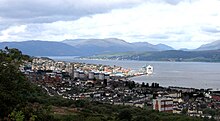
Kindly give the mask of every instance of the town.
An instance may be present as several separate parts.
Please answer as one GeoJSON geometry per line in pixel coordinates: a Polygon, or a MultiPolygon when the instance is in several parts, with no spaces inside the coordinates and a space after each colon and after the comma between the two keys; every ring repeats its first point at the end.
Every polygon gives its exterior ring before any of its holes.
{"type": "Polygon", "coordinates": [[[144,82],[140,84],[130,79],[129,77],[152,73],[153,67],[149,66],[145,66],[138,71],[136,71],[117,66],[102,65],[71,62],[55,61],[51,59],[47,58],[34,58],[31,62],[27,62],[19,68],[33,84],[34,83],[41,87],[51,96],[59,95],[66,99],[77,100],[84,100],[97,101],[103,103],[107,103],[115,105],[127,105],[134,106],[142,108],[146,108],[150,110],[157,110],[161,112],[168,112],[181,114],[185,114],[191,116],[202,117],[211,119],[220,120],[220,91],[215,91],[211,89],[201,89],[178,87],[163,87],[156,83],[149,84],[144,82]]]}

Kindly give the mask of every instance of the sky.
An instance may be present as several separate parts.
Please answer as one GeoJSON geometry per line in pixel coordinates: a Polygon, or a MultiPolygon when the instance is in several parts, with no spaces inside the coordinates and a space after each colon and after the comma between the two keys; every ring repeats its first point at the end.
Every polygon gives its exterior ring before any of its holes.
{"type": "Polygon", "coordinates": [[[67,39],[83,39],[96,38],[100,39],[107,38],[117,38],[122,39],[128,42],[148,42],[153,44],[157,44],[161,43],[169,45],[177,49],[184,48],[193,49],[198,47],[203,44],[209,43],[220,39],[220,0],[0,0],[0,42],[35,40],[60,41],[67,39]]]}

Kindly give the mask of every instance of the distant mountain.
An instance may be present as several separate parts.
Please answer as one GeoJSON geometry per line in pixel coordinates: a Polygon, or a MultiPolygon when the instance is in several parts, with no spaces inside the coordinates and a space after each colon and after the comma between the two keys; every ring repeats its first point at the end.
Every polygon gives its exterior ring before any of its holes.
{"type": "Polygon", "coordinates": [[[139,51],[158,51],[171,50],[175,50],[173,48],[169,46],[164,44],[160,44],[154,45],[147,42],[135,42],[130,44],[134,45],[133,46],[134,50],[139,51]]]}
{"type": "Polygon", "coordinates": [[[158,44],[154,46],[156,47],[155,48],[161,51],[169,50],[173,50],[175,49],[167,45],[163,44],[158,44]]]}
{"type": "Polygon", "coordinates": [[[133,48],[133,50],[138,51],[161,51],[155,47],[156,46],[147,42],[135,42],[130,44],[134,45],[132,46],[133,48]]]}
{"type": "Polygon", "coordinates": [[[25,54],[27,54],[33,56],[54,56],[71,55],[78,56],[82,53],[75,48],[71,46],[64,43],[56,42],[47,41],[29,40],[31,41],[15,42],[1,42],[0,44],[0,48],[2,49],[6,47],[6,46],[10,48],[16,48],[20,50],[25,54]]]}
{"type": "Polygon", "coordinates": [[[20,42],[0,42],[0,48],[4,49],[7,45],[10,48],[17,48],[23,52],[25,54],[27,54],[33,56],[71,56],[69,55],[76,56],[88,56],[102,54],[114,53],[123,52],[129,52],[133,51],[137,52],[150,51],[159,51],[168,50],[172,50],[174,49],[166,45],[161,44],[155,45],[145,42],[140,42],[130,43],[120,39],[114,38],[109,38],[107,39],[81,39],[65,40],[61,42],[45,41],[36,40],[32,40],[20,42]]]}
{"type": "Polygon", "coordinates": [[[130,43],[120,39],[114,38],[110,38],[106,39],[79,39],[67,40],[61,41],[74,47],[78,48],[83,52],[87,52],[87,54],[92,55],[107,53],[122,52],[135,51],[139,52],[140,51],[156,51],[169,50],[173,50],[173,48],[169,46],[162,44],[154,45],[147,42],[140,42],[130,43]]]}
{"type": "Polygon", "coordinates": [[[215,41],[211,43],[207,44],[205,44],[196,49],[197,50],[215,50],[220,49],[220,40],[216,41],[215,41]]]}
{"type": "Polygon", "coordinates": [[[104,53],[121,52],[131,51],[132,48],[133,50],[133,45],[123,40],[114,38],[110,38],[106,39],[82,39],[66,40],[62,41],[63,43],[68,44],[72,46],[81,50],[81,52],[82,52],[88,55],[92,55],[104,53]]]}
{"type": "Polygon", "coordinates": [[[181,48],[178,50],[187,51],[192,51],[190,49],[186,48],[181,48]]]}

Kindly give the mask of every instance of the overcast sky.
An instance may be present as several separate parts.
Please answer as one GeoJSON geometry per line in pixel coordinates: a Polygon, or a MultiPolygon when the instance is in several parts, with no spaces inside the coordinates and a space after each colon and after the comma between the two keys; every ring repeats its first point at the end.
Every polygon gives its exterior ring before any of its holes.
{"type": "Polygon", "coordinates": [[[154,44],[163,43],[171,46],[177,49],[182,48],[188,48],[192,49],[198,47],[202,44],[212,42],[216,40],[220,40],[220,0],[0,0],[0,42],[9,41],[41,40],[56,41],[60,41],[65,39],[92,38],[119,38],[129,42],[148,42],[154,44]]]}

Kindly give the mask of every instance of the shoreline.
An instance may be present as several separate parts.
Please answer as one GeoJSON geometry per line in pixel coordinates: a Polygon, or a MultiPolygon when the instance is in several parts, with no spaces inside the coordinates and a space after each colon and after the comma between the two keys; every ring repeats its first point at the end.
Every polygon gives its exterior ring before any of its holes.
{"type": "Polygon", "coordinates": [[[37,56],[38,57],[46,57],[50,58],[51,57],[51,59],[55,60],[59,58],[62,59],[62,58],[66,58],[74,60],[91,60],[106,61],[135,61],[146,62],[144,61],[149,62],[169,62],[180,63],[178,62],[183,63],[220,63],[220,61],[170,61],[166,60],[168,61],[164,60],[140,60],[124,59],[107,59],[91,58],[83,58],[82,56],[82,58],[78,56],[37,56]]]}
{"type": "MultiPolygon", "coordinates": [[[[132,77],[127,78],[130,80],[128,81],[134,81],[135,83],[142,84],[144,82],[145,84],[148,83],[148,84],[157,83],[161,85],[159,86],[164,88],[175,87],[182,88],[193,89],[197,89],[201,90],[202,89],[207,90],[211,90],[220,91],[220,88],[208,88],[210,87],[204,88],[195,87],[183,86],[174,85],[170,86],[172,85],[166,86],[160,84],[162,83],[158,82],[154,81],[156,82],[149,82],[140,81],[140,82],[131,78],[136,77],[141,77],[139,76],[134,76],[132,77]]],[[[146,75],[142,75],[140,76],[144,76],[146,75]]]]}
{"type": "MultiPolygon", "coordinates": [[[[146,74],[142,74],[144,75],[139,75],[129,76],[125,78],[131,79],[138,83],[146,82],[150,83],[155,82],[159,83],[160,84],[163,79],[160,79],[159,80],[155,79],[155,81],[150,80],[150,82],[149,81],[135,80],[132,78],[137,78],[139,77],[146,76],[146,74]]],[[[70,60],[68,60],[68,62],[77,62],[77,61],[74,61],[74,59],[84,60],[88,60],[89,61],[89,60],[102,61],[116,61],[123,62],[123,60],[119,60],[103,59],[85,59],[73,58],[69,56],[68,55],[69,59],[72,59],[72,61],[70,60]]],[[[201,89],[209,89],[211,88],[215,90],[216,90],[220,89],[214,85],[215,86],[210,85],[212,86],[204,86],[206,85],[203,80],[202,85],[200,87],[196,86],[192,86],[192,87],[192,88],[201,89]]],[[[204,64],[202,63],[213,64],[218,64],[218,63],[202,62],[180,62],[181,63],[197,63],[204,64]]],[[[173,62],[167,61],[148,61],[148,62],[165,63],[171,63],[173,62]]],[[[179,81],[177,81],[175,82],[172,78],[170,81],[166,81],[165,83],[169,83],[174,84],[179,81]],[[172,83],[173,82],[175,83],[172,83]]],[[[186,86],[187,84],[183,86],[181,86],[181,83],[179,86],[182,87],[190,88],[191,86],[189,85],[190,86],[186,86]]],[[[163,87],[169,87],[170,85],[166,84],[164,85],[162,82],[163,87]]],[[[61,57],[60,61],[64,61],[67,62],[67,60],[63,59],[63,57],[61,57]]],[[[85,63],[92,64],[92,63],[96,64],[96,62],[85,62],[85,63]]],[[[126,61],[134,62],[137,60],[124,60],[126,61]]],[[[102,64],[106,62],[104,62],[99,64],[105,65],[107,64],[102,64]]],[[[171,85],[172,86],[177,86],[179,85],[178,84],[176,85],[171,85]]],[[[191,81],[188,81],[184,83],[188,83],[191,81]]],[[[58,60],[51,58],[56,61],[58,60]]],[[[177,80],[181,80],[181,77],[180,78],[177,80]]],[[[165,80],[170,80],[168,79],[164,79],[165,80]]],[[[178,63],[178,62],[174,62],[174,63],[178,63]]],[[[182,79],[184,82],[185,80],[182,79]]],[[[81,63],[79,60],[78,62],[80,62],[81,63]]],[[[121,66],[120,63],[119,65],[121,66]]],[[[143,60],[142,62],[144,62],[143,60]]],[[[110,63],[109,65],[111,65],[110,63]]],[[[117,63],[116,65],[118,65],[117,63]]]]}
{"type": "Polygon", "coordinates": [[[215,61],[217,62],[213,61],[172,61],[158,60],[128,60],[124,59],[126,60],[122,60],[118,59],[120,60],[116,59],[92,59],[87,58],[83,59],[79,59],[82,60],[98,60],[103,61],[101,60],[105,61],[103,60],[112,61],[135,61],[150,62],[169,62],[180,63],[178,62],[182,63],[180,62],[189,63],[187,62],[192,63],[220,63],[220,61],[215,61]]]}

